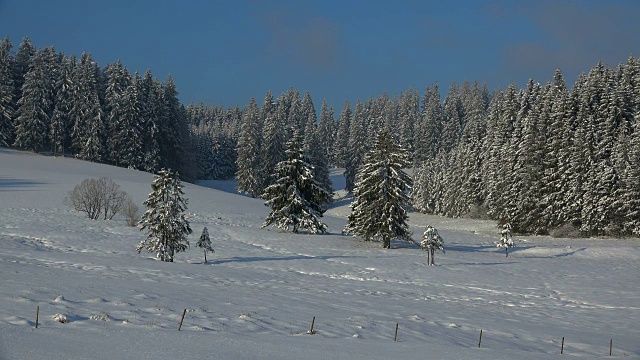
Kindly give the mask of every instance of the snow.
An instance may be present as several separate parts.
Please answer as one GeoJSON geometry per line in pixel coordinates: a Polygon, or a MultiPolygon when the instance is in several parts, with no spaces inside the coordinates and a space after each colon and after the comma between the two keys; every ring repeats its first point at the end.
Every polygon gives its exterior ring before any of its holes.
{"type": "MultiPolygon", "coordinates": [[[[348,199],[339,197],[323,218],[329,228],[329,235],[294,234],[260,227],[269,211],[262,201],[233,193],[230,181],[202,183],[217,189],[184,183],[189,205],[187,211],[192,228],[191,249],[176,255],[174,264],[153,260],[153,254],[137,254],[134,247],[145,235],[118,216],[110,221],[88,220],[62,203],[67,193],[85,178],[111,177],[140,204],[148,197],[152,174],[66,158],[54,158],[0,148],[0,359],[62,358],[67,359],[161,358],[266,359],[376,359],[380,358],[494,359],[553,359],[559,354],[561,338],[565,337],[564,354],[585,358],[608,358],[609,339],[613,338],[613,356],[640,360],[640,241],[633,239],[553,239],[538,236],[514,237],[515,246],[507,257],[493,243],[500,238],[499,229],[490,221],[452,219],[413,213],[408,218],[415,238],[428,223],[437,228],[447,245],[447,254],[439,254],[435,268],[426,266],[426,253],[405,242],[394,242],[392,250],[383,250],[380,243],[366,243],[340,234],[350,210],[348,199]],[[201,250],[194,246],[205,225],[216,250],[204,265],[201,250]],[[314,315],[316,335],[306,335],[314,315]],[[61,324],[52,318],[58,313],[69,321],[61,324]],[[36,305],[40,308],[39,327],[35,329],[36,305]],[[180,332],[178,327],[183,310],[188,309],[180,332]],[[482,348],[477,347],[480,328],[483,332],[482,348]],[[398,322],[398,342],[392,339],[398,322]]],[[[334,185],[343,181],[342,175],[332,172],[334,185]]]]}

